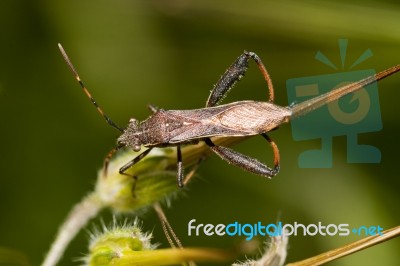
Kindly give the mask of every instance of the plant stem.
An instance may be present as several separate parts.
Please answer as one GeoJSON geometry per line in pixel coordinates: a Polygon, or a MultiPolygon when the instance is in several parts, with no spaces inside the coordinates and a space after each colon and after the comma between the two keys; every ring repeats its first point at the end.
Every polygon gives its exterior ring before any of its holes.
{"type": "Polygon", "coordinates": [[[53,266],[57,264],[63,255],[69,243],[86,224],[89,220],[97,215],[102,206],[96,195],[92,193],[87,196],[78,204],[74,207],[67,217],[65,221],[61,226],[58,231],[56,238],[52,245],[50,250],[47,254],[43,263],[42,262],[42,266],[53,266]]]}
{"type": "Polygon", "coordinates": [[[384,231],[382,235],[370,236],[360,240],[335,249],[304,260],[293,263],[287,264],[287,266],[314,266],[321,265],[354,253],[373,246],[399,236],[400,236],[400,226],[398,226],[384,231]]]}
{"type": "Polygon", "coordinates": [[[174,265],[179,264],[186,261],[194,260],[198,262],[204,261],[225,262],[230,260],[236,257],[234,253],[216,249],[194,248],[185,248],[183,249],[163,249],[144,251],[132,252],[132,254],[124,254],[124,256],[113,261],[113,265],[119,266],[128,265],[174,265]]]}

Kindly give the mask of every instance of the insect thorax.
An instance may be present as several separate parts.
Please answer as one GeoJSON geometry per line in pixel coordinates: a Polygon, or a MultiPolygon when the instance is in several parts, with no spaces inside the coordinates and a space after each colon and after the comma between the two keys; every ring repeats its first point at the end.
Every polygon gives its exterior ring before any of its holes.
{"type": "Polygon", "coordinates": [[[140,124],[140,129],[141,133],[140,138],[142,144],[146,146],[163,146],[169,143],[170,137],[167,128],[168,121],[168,117],[165,111],[161,109],[142,122],[140,124]]]}

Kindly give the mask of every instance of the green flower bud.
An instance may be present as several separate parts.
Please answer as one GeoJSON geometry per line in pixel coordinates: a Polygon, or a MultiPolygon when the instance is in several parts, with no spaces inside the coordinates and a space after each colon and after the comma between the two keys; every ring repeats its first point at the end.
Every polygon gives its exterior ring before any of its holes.
{"type": "Polygon", "coordinates": [[[103,170],[99,171],[95,192],[100,200],[103,206],[111,208],[114,212],[134,212],[143,207],[150,206],[157,202],[167,200],[180,191],[176,183],[176,172],[167,170],[175,154],[174,149],[171,148],[153,149],[152,152],[132,167],[125,172],[129,175],[122,175],[118,172],[121,167],[140,153],[130,151],[126,151],[121,154],[110,162],[107,176],[104,175],[103,170]]]}
{"type": "Polygon", "coordinates": [[[102,233],[97,230],[92,234],[89,249],[89,255],[82,259],[86,266],[127,265],[139,265],[144,266],[149,265],[173,265],[185,263],[187,261],[208,261],[219,262],[231,260],[235,255],[233,252],[214,249],[200,248],[179,248],[155,249],[156,245],[151,244],[152,235],[148,233],[143,233],[136,219],[132,225],[126,224],[118,227],[114,218],[114,224],[110,229],[103,225],[102,233]]]}
{"type": "Polygon", "coordinates": [[[117,227],[115,219],[114,224],[110,229],[103,225],[103,231],[101,232],[97,231],[91,235],[91,241],[89,247],[89,255],[83,259],[86,263],[86,265],[94,266],[103,265],[111,265],[112,260],[118,260],[126,254],[136,251],[152,250],[156,247],[149,242],[152,237],[152,234],[143,233],[136,219],[132,225],[125,224],[117,227]]]}

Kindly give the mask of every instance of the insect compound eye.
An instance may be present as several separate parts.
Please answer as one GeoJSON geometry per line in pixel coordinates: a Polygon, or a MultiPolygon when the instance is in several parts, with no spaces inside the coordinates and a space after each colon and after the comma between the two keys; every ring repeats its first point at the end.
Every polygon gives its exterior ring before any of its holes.
{"type": "Polygon", "coordinates": [[[133,146],[133,150],[136,152],[140,151],[141,149],[141,145],[136,144],[136,145],[133,146]]]}
{"type": "Polygon", "coordinates": [[[131,124],[137,126],[139,123],[139,121],[134,118],[132,118],[129,120],[129,124],[131,124]]]}

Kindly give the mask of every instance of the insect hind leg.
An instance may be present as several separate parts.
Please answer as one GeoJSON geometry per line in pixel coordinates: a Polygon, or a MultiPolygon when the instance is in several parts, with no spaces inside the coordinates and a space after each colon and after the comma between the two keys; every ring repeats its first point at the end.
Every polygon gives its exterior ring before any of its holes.
{"type": "Polygon", "coordinates": [[[215,106],[225,97],[228,92],[245,74],[248,68],[248,63],[251,58],[255,61],[263,76],[267,83],[269,91],[269,101],[272,102],[274,101],[274,91],[272,81],[262,61],[258,55],[252,52],[245,51],[243,54],[238,57],[235,61],[226,71],[221,77],[215,85],[207,100],[206,107],[210,107],[215,106]]]}
{"type": "Polygon", "coordinates": [[[234,165],[246,171],[259,175],[270,178],[275,176],[279,172],[280,168],[279,161],[279,151],[276,145],[266,134],[262,134],[263,137],[267,139],[270,143],[274,151],[274,168],[271,168],[257,160],[248,156],[235,151],[229,148],[215,145],[209,138],[204,139],[206,143],[211,149],[215,153],[221,158],[229,163],[234,165]]]}
{"type": "Polygon", "coordinates": [[[280,165],[280,155],[279,150],[277,145],[266,133],[262,133],[261,136],[265,138],[270,144],[274,154],[274,168],[277,168],[279,173],[280,165]]]}
{"type": "Polygon", "coordinates": [[[267,84],[269,92],[269,102],[274,102],[274,90],[272,80],[266,68],[261,59],[258,55],[253,52],[244,52],[247,53],[255,61],[267,84]]]}

